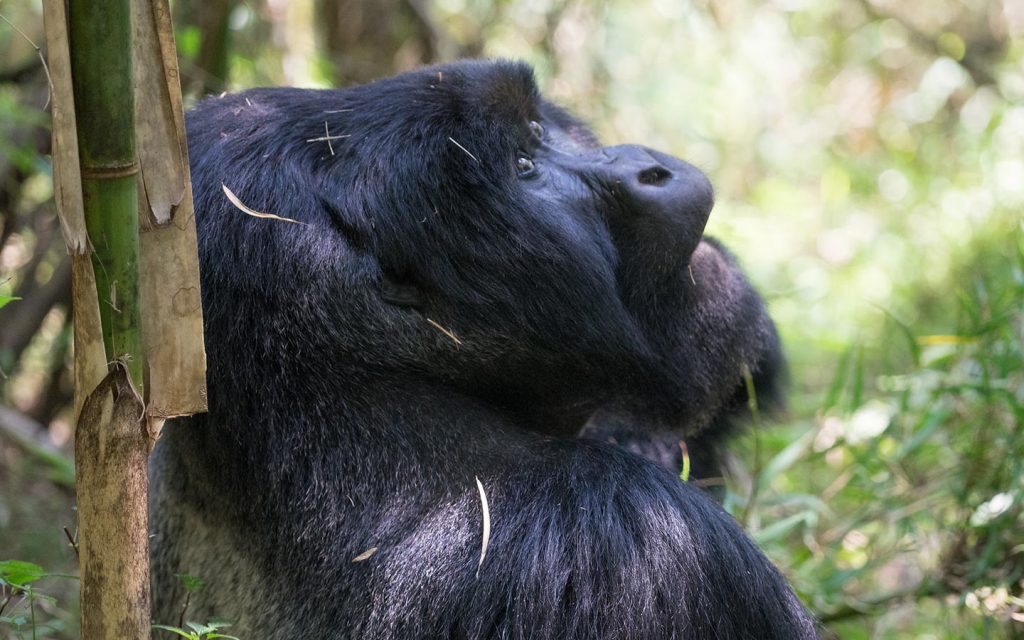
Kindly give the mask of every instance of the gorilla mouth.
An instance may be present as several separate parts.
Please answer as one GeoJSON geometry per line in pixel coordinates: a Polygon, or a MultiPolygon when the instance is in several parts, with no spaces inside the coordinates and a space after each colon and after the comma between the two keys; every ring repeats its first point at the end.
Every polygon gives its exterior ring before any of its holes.
{"type": "Polygon", "coordinates": [[[730,292],[738,292],[741,285],[746,284],[739,274],[736,262],[732,255],[715,239],[709,236],[703,236],[690,257],[687,268],[688,272],[688,282],[699,291],[714,291],[716,295],[730,296],[730,292]]]}
{"type": "Polygon", "coordinates": [[[716,247],[709,242],[709,238],[704,235],[690,256],[687,264],[687,268],[690,281],[693,286],[697,286],[696,277],[699,272],[702,276],[705,271],[720,268],[723,257],[716,247]]]}

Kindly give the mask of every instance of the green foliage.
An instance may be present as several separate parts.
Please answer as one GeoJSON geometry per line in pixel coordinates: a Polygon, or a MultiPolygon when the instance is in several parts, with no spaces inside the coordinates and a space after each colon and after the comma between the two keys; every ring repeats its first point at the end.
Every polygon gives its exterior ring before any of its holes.
{"type": "Polygon", "coordinates": [[[153,625],[153,629],[160,629],[190,640],[212,640],[216,639],[239,640],[237,637],[219,633],[219,630],[230,626],[230,624],[222,621],[212,621],[204,625],[193,622],[185,622],[187,629],[162,625],[153,625]]]}
{"type": "Polygon", "coordinates": [[[199,577],[183,574],[178,574],[177,576],[186,592],[190,594],[201,590],[205,585],[204,581],[199,577]]]}
{"type": "Polygon", "coordinates": [[[186,615],[193,595],[204,588],[205,582],[199,577],[183,574],[176,574],[185,591],[185,600],[179,615],[178,626],[160,625],[156,624],[152,625],[154,629],[162,630],[192,640],[212,640],[217,639],[240,640],[234,636],[222,634],[218,630],[230,627],[231,623],[221,620],[216,620],[203,624],[184,620],[186,615]]]}
{"type": "Polygon", "coordinates": [[[38,580],[46,576],[45,571],[40,566],[28,562],[13,560],[0,561],[0,584],[11,587],[18,588],[23,588],[30,583],[38,580]]]}
{"type": "Polygon", "coordinates": [[[36,589],[32,584],[47,577],[53,577],[78,579],[74,576],[49,573],[38,565],[29,562],[14,560],[0,561],[0,632],[8,630],[13,638],[20,640],[30,638],[34,640],[42,634],[52,634],[63,630],[62,621],[46,613],[56,605],[56,599],[36,589]]]}
{"type": "MultiPolygon", "coordinates": [[[[842,638],[864,625],[850,621],[861,616],[877,617],[873,633],[922,633],[935,630],[934,618],[904,615],[928,601],[958,605],[945,623],[951,637],[1001,637],[1024,618],[1021,580],[1024,575],[1024,551],[1019,534],[1024,530],[1024,349],[1024,250],[1006,239],[996,244],[981,242],[974,257],[957,268],[953,294],[958,318],[944,334],[914,335],[913,349],[906,342],[907,327],[898,328],[883,348],[913,352],[908,368],[868,379],[858,351],[868,360],[871,351],[862,347],[848,350],[823,398],[822,409],[803,436],[789,442],[772,434],[762,437],[778,452],[757,476],[762,489],[753,522],[771,523],[754,532],[757,540],[786,567],[813,606],[842,638]]],[[[730,497],[734,504],[745,506],[742,492],[730,497]]]]}

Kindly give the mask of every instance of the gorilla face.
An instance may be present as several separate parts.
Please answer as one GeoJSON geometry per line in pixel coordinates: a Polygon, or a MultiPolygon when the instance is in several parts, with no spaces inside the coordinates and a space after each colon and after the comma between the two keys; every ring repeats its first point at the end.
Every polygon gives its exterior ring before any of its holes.
{"type": "MultiPolygon", "coordinates": [[[[204,276],[218,292],[240,287],[266,297],[264,304],[277,311],[261,328],[290,343],[294,360],[322,361],[325,354],[338,369],[355,366],[413,373],[512,412],[526,426],[549,433],[575,434],[598,408],[629,416],[655,427],[699,431],[736,391],[744,363],[754,370],[778,348],[774,331],[759,299],[727,252],[701,236],[714,200],[710,184],[700,171],[680,159],[637,145],[602,147],[582,124],[540,97],[528,67],[509,63],[466,63],[432,68],[310,100],[308,91],[256,90],[235,100],[239,124],[219,122],[220,130],[192,133],[201,158],[218,157],[232,165],[230,186],[249,206],[304,221],[306,226],[268,230],[266,221],[248,219],[224,204],[220,191],[198,192],[202,240],[224,246],[223,234],[243,233],[249,243],[240,252],[257,251],[262,274],[220,252],[204,256],[204,276]],[[271,170],[282,173],[274,189],[266,188],[267,169],[239,172],[252,138],[259,138],[270,168],[275,153],[290,160],[271,170]],[[295,262],[275,262],[283,243],[295,262]],[[211,209],[232,220],[211,218],[211,209]]],[[[235,322],[211,299],[206,320],[218,336],[217,322],[235,322]]]]}

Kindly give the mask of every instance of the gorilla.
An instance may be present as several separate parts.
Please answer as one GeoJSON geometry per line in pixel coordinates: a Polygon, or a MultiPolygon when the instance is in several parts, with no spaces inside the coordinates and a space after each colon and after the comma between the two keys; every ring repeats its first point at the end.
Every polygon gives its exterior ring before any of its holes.
{"type": "Polygon", "coordinates": [[[778,571],[709,495],[653,461],[667,434],[713,443],[743,402],[743,366],[769,391],[782,368],[777,339],[761,301],[724,247],[702,236],[714,195],[705,175],[681,160],[638,145],[602,147],[584,125],[540,96],[528,66],[510,62],[469,61],[424,69],[344,90],[259,89],[202,100],[187,118],[198,234],[208,360],[209,413],[168,423],[151,459],[154,621],[175,622],[185,600],[176,575],[200,576],[206,587],[190,599],[189,620],[229,619],[232,634],[248,639],[524,639],[816,638],[816,625],[778,571]]]}

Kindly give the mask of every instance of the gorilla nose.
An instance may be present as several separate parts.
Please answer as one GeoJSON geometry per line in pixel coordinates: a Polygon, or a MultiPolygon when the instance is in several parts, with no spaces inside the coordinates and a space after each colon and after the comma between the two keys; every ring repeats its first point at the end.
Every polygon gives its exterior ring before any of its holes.
{"type": "Polygon", "coordinates": [[[688,258],[699,242],[713,205],[714,197],[710,182],[700,170],[683,160],[637,145],[623,145],[605,149],[607,177],[611,179],[611,191],[624,215],[622,220],[614,221],[615,226],[624,225],[628,227],[640,226],[661,235],[663,242],[671,242],[678,253],[688,258]]]}
{"type": "Polygon", "coordinates": [[[672,173],[667,169],[660,165],[655,165],[641,170],[637,175],[637,179],[642,185],[660,186],[672,178],[672,173]]]}

